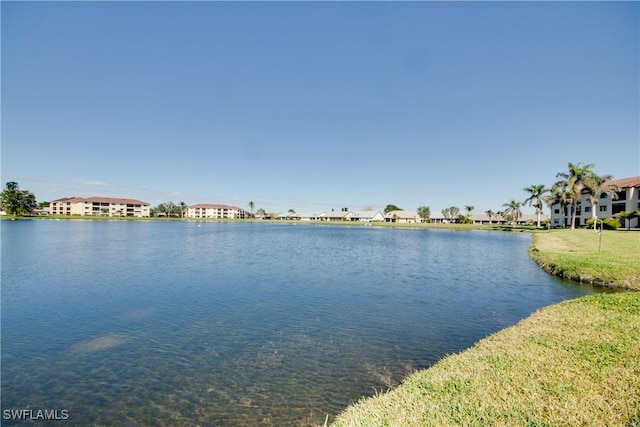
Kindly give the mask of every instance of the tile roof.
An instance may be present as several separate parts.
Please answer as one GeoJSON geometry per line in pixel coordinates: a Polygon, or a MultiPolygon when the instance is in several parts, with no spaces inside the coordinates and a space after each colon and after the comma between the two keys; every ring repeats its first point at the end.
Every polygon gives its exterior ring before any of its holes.
{"type": "Polygon", "coordinates": [[[638,187],[640,187],[640,176],[635,176],[637,177],[631,177],[619,179],[615,179],[608,182],[615,185],[616,185],[621,188],[638,187]]]}
{"type": "Polygon", "coordinates": [[[83,201],[86,199],[79,197],[74,197],[67,197],[54,200],[49,203],[53,203],[60,202],[65,202],[74,203],[83,201]]]}
{"type": "Polygon", "coordinates": [[[91,202],[109,203],[124,204],[133,204],[148,205],[148,203],[139,200],[133,199],[118,198],[98,197],[90,197],[85,200],[91,202]]]}

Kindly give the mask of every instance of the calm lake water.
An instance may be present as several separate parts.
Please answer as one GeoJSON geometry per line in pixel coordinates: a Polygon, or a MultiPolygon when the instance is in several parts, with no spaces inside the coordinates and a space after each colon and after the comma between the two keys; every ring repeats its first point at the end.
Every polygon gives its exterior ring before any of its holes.
{"type": "Polygon", "coordinates": [[[544,273],[527,255],[531,235],[524,233],[472,232],[290,224],[33,220],[2,222],[2,409],[67,410],[69,419],[63,425],[225,425],[318,425],[361,397],[397,385],[409,372],[430,366],[445,355],[465,349],[487,335],[518,322],[542,306],[596,292],[594,288],[563,282],[544,273]]]}

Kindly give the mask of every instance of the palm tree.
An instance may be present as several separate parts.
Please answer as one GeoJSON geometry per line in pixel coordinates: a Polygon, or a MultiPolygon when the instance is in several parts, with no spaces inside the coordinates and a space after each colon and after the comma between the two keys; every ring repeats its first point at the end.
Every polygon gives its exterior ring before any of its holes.
{"type": "Polygon", "coordinates": [[[584,181],[593,173],[592,169],[595,164],[588,164],[584,165],[581,163],[574,164],[570,162],[568,164],[568,172],[559,172],[555,177],[562,179],[555,184],[556,185],[566,186],[571,195],[572,212],[571,229],[575,229],[575,224],[576,220],[578,203],[579,203],[582,189],[584,185],[584,181]]]}
{"type": "Polygon", "coordinates": [[[519,219],[522,214],[521,209],[520,211],[521,204],[513,199],[508,203],[502,205],[505,207],[504,213],[505,217],[506,215],[511,216],[512,219],[515,224],[517,224],[519,219]]]}
{"type": "Polygon", "coordinates": [[[186,203],[182,201],[180,202],[179,203],[181,215],[181,219],[184,219],[184,214],[186,206],[186,203]]]}
{"type": "Polygon", "coordinates": [[[471,205],[465,205],[465,207],[464,207],[467,212],[467,217],[470,219],[471,212],[475,207],[471,205]]]}
{"type": "Polygon", "coordinates": [[[488,216],[489,220],[489,225],[493,224],[492,223],[491,221],[494,215],[497,215],[490,209],[484,212],[488,216]]]}
{"type": "Polygon", "coordinates": [[[593,173],[584,179],[583,185],[586,192],[588,192],[591,205],[593,222],[594,222],[594,230],[596,230],[597,216],[596,207],[597,209],[598,201],[603,195],[608,195],[612,197],[612,199],[617,199],[617,191],[619,190],[618,186],[610,182],[613,177],[610,175],[599,176],[593,173]]]}
{"type": "Polygon", "coordinates": [[[255,206],[255,203],[252,201],[251,200],[248,204],[248,208],[250,209],[251,217],[253,217],[253,210],[255,206]]]}
{"type": "Polygon", "coordinates": [[[551,194],[544,199],[549,208],[556,204],[559,204],[562,214],[562,227],[564,228],[566,225],[567,211],[567,207],[571,204],[573,200],[569,190],[568,189],[566,183],[562,182],[558,182],[553,186],[551,190],[551,194]]]}
{"type": "Polygon", "coordinates": [[[631,225],[631,221],[632,219],[640,217],[640,210],[636,211],[625,211],[621,212],[616,215],[618,218],[622,218],[625,219],[627,226],[627,230],[630,231],[631,225]]]}
{"type": "Polygon", "coordinates": [[[540,228],[540,217],[543,211],[543,203],[542,196],[551,191],[548,189],[543,185],[531,185],[530,187],[523,189],[531,195],[522,203],[525,204],[529,203],[529,206],[533,206],[536,210],[537,223],[537,227],[540,228]]]}

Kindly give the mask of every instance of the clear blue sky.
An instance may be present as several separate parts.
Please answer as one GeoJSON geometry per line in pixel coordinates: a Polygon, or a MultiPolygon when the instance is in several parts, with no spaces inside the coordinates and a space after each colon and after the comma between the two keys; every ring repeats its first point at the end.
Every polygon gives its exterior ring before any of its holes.
{"type": "Polygon", "coordinates": [[[621,178],[640,174],[639,29],[640,4],[636,2],[187,2],[2,2],[2,182],[17,181],[41,201],[70,196],[112,196],[138,198],[148,202],[224,203],[245,207],[250,200],[267,211],[384,208],[389,202],[408,210],[427,204],[435,213],[448,206],[474,205],[475,214],[527,196],[521,189],[533,184],[551,185],[568,162],[596,163],[596,172],[621,178]]]}

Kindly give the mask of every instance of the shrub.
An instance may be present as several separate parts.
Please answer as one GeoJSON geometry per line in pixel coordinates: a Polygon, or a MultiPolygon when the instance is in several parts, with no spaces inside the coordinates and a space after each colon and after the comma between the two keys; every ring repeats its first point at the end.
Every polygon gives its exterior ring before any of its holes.
{"type": "Polygon", "coordinates": [[[471,217],[460,214],[459,216],[458,214],[457,222],[461,224],[473,224],[473,220],[471,217]]]}
{"type": "MultiPolygon", "coordinates": [[[[597,223],[598,228],[600,228],[600,224],[602,224],[602,228],[608,230],[617,230],[620,226],[621,225],[618,219],[616,218],[609,218],[602,220],[598,219],[598,225],[597,223]]],[[[593,228],[594,224],[594,220],[593,219],[589,219],[586,224],[587,229],[588,228],[593,228]]]]}

